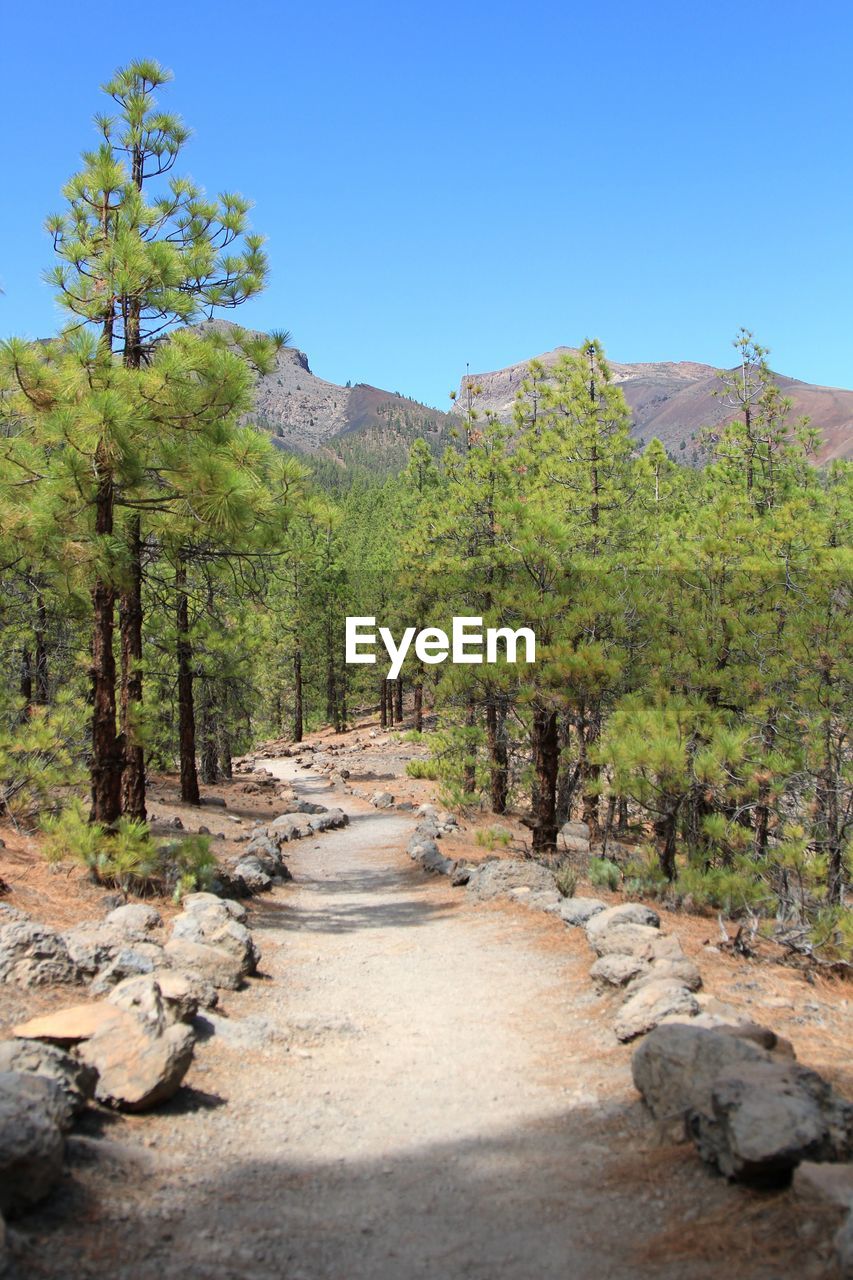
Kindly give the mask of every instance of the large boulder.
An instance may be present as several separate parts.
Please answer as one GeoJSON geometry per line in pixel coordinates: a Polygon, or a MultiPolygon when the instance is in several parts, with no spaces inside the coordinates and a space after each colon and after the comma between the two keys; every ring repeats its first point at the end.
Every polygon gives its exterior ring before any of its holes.
{"type": "Polygon", "coordinates": [[[62,937],[69,954],[75,963],[86,976],[91,978],[109,966],[119,952],[130,945],[126,932],[105,920],[82,923],[65,931],[62,937]]]}
{"type": "Polygon", "coordinates": [[[696,964],[682,955],[681,957],[654,959],[635,974],[628,982],[627,991],[629,995],[641,989],[648,984],[662,980],[670,980],[679,982],[691,992],[699,991],[702,986],[701,974],[696,964]]]}
{"type": "Polygon", "coordinates": [[[647,974],[650,970],[650,964],[645,960],[629,954],[612,953],[601,956],[595,961],[590,970],[590,976],[597,985],[616,987],[624,987],[639,976],[647,974]]]}
{"type": "Polygon", "coordinates": [[[579,821],[569,821],[562,826],[557,836],[557,846],[559,850],[579,854],[588,854],[590,850],[590,829],[587,823],[579,821]]]}
{"type": "Polygon", "coordinates": [[[303,838],[311,833],[308,817],[299,813],[289,812],[279,816],[271,822],[267,828],[268,836],[279,844],[303,838]]]}
{"type": "Polygon", "coordinates": [[[592,932],[589,927],[600,917],[594,916],[587,927],[587,937],[593,949],[598,956],[617,954],[630,955],[638,959],[650,961],[653,956],[654,945],[658,937],[658,931],[651,926],[639,924],[629,924],[615,925],[592,932]]]}
{"type": "Polygon", "coordinates": [[[30,987],[60,984],[74,984],[82,982],[84,975],[71,954],[62,936],[50,927],[25,919],[14,919],[0,927],[0,981],[30,987]]]}
{"type": "Polygon", "coordinates": [[[171,967],[196,975],[201,980],[217,989],[236,990],[243,986],[244,976],[242,963],[233,953],[218,947],[195,942],[182,938],[173,938],[165,944],[165,953],[171,967]]]}
{"type": "Polygon", "coordinates": [[[95,976],[90,987],[90,992],[94,995],[103,995],[127,978],[150,974],[165,963],[165,954],[161,945],[151,942],[135,942],[116,950],[111,959],[95,976]]]}
{"type": "Polygon", "coordinates": [[[155,908],[141,903],[127,903],[109,912],[105,919],[105,923],[128,939],[143,941],[148,940],[152,932],[163,926],[162,918],[155,908]]]}
{"type": "Polygon", "coordinates": [[[161,1010],[156,1022],[149,1016],[146,1020],[135,1013],[116,1007],[116,1017],[102,1026],[91,1038],[83,1042],[77,1051],[82,1061],[93,1067],[98,1075],[95,1096],[102,1103],[120,1109],[134,1112],[148,1109],[171,1097],[179,1087],[191,1063],[195,1036],[191,1028],[182,1023],[168,1024],[161,1010]]]}
{"type": "Polygon", "coordinates": [[[165,1012],[169,1021],[178,1021],[191,1022],[200,1008],[207,1009],[215,1008],[218,1003],[218,998],[215,987],[197,974],[175,969],[157,970],[154,975],[160,988],[165,1012]]]}
{"type": "Polygon", "coordinates": [[[508,893],[513,889],[524,886],[533,891],[542,892],[552,892],[555,888],[555,881],[553,873],[538,863],[531,860],[511,859],[502,860],[494,859],[481,864],[471,876],[468,882],[468,889],[476,899],[486,900],[508,893]]]}
{"type": "Polygon", "coordinates": [[[694,995],[679,980],[667,979],[657,979],[649,981],[626,1000],[615,1020],[615,1031],[618,1039],[624,1042],[629,1041],[652,1030],[664,1019],[678,1015],[690,1017],[700,1012],[700,1007],[694,995]]]}
{"type": "Polygon", "coordinates": [[[636,925],[658,929],[660,925],[660,918],[654,910],[642,904],[629,902],[610,907],[592,917],[585,928],[590,941],[596,934],[626,925],[636,925]]]}
{"type": "Polygon", "coordinates": [[[315,833],[333,829],[338,829],[347,825],[349,820],[346,814],[339,807],[313,814],[309,819],[309,829],[315,833]]]}
{"type": "Polygon", "coordinates": [[[181,907],[185,912],[202,910],[211,907],[223,908],[229,915],[240,923],[246,924],[249,918],[249,912],[245,905],[232,899],[222,898],[215,894],[208,892],[200,891],[185,896],[181,902],[181,907]]]}
{"type": "Polygon", "coordinates": [[[25,1039],[39,1040],[66,1048],[83,1042],[116,1017],[116,1009],[104,1001],[90,1001],[37,1017],[13,1027],[13,1036],[25,1039]]]}
{"type": "Polygon", "coordinates": [[[390,792],[380,790],[373,793],[370,800],[371,804],[375,807],[381,809],[386,809],[392,807],[394,803],[394,797],[390,792]]]}
{"type": "Polygon", "coordinates": [[[260,857],[252,854],[240,859],[234,866],[234,873],[243,883],[249,893],[254,894],[270,890],[273,885],[273,875],[265,867],[260,857]]]}
{"type": "Polygon", "coordinates": [[[70,1125],[71,1109],[65,1094],[56,1081],[37,1074],[4,1072],[0,1076],[0,1209],[4,1214],[18,1212],[42,1200],[61,1177],[64,1151],[64,1132],[70,1125]]]}
{"type": "Polygon", "coordinates": [[[44,1077],[55,1082],[63,1092],[71,1113],[78,1114],[93,1096],[96,1078],[94,1072],[65,1051],[47,1042],[16,1038],[0,1042],[0,1073],[17,1073],[44,1077]]]}
{"type": "Polygon", "coordinates": [[[801,1160],[840,1161],[853,1158],[853,1105],[835,1095],[830,1085],[820,1075],[790,1060],[745,1062],[718,1077],[711,1085],[709,1110],[690,1112],[687,1124],[701,1157],[729,1178],[764,1186],[783,1185],[801,1160]]]}
{"type": "Polygon", "coordinates": [[[239,962],[241,974],[248,975],[255,973],[260,956],[249,930],[231,915],[221,903],[183,913],[174,919],[172,926],[172,940],[180,940],[215,948],[228,952],[239,962]]]}
{"type": "Polygon", "coordinates": [[[635,1086],[655,1118],[664,1122],[679,1122],[683,1125],[690,1112],[711,1113],[711,1089],[715,1081],[730,1069],[757,1062],[771,1062],[771,1050],[751,1035],[737,1034],[738,1028],[710,1029],[684,1022],[660,1026],[651,1032],[632,1054],[632,1075],[635,1086]]]}
{"type": "Polygon", "coordinates": [[[592,917],[599,914],[607,909],[604,902],[593,898],[577,897],[564,898],[560,907],[560,915],[567,925],[578,927],[585,926],[592,917]]]}

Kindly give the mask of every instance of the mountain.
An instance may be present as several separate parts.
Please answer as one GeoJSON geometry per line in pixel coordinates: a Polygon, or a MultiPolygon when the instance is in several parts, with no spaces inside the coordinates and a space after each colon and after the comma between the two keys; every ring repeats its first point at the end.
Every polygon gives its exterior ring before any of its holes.
{"type": "Polygon", "coordinates": [[[411,442],[418,437],[424,438],[439,454],[458,424],[451,414],[425,406],[396,392],[389,392],[364,383],[343,387],[315,376],[304,352],[285,346],[278,353],[274,370],[257,379],[254,410],[249,417],[262,429],[268,431],[276,444],[288,451],[310,455],[340,468],[367,466],[375,473],[389,473],[405,467],[411,442]]]}
{"type": "MultiPolygon", "coordinates": [[[[621,387],[632,414],[632,435],[646,443],[656,435],[674,457],[696,462],[701,460],[697,442],[703,427],[715,426],[734,417],[733,410],[712,394],[720,387],[719,373],[713,367],[695,362],[620,363],[609,361],[614,381],[621,387]]],[[[822,429],[824,441],[816,459],[820,463],[853,456],[853,391],[813,385],[779,374],[773,374],[783,394],[793,401],[792,421],[807,414],[813,426],[822,429]]],[[[503,420],[510,421],[516,395],[527,372],[529,360],[493,372],[471,375],[470,384],[481,389],[475,400],[478,411],[494,411],[503,420]]],[[[560,347],[537,357],[546,367],[553,366],[562,354],[573,353],[571,348],[560,347]]],[[[464,410],[467,380],[463,379],[456,403],[456,412],[464,410]]]]}

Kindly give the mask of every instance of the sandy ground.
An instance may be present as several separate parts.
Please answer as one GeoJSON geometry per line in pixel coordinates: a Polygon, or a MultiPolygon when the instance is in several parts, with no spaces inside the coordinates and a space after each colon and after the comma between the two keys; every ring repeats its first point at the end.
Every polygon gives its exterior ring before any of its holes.
{"type": "Polygon", "coordinates": [[[352,815],[349,828],[294,845],[289,863],[296,881],[253,908],[253,925],[263,951],[262,976],[244,992],[228,995],[179,1095],[158,1113],[136,1118],[93,1112],[70,1142],[70,1171],[59,1194],[17,1227],[22,1277],[108,1277],[112,1280],[272,1280],[499,1280],[709,1278],[724,1271],[749,1280],[833,1276],[827,1260],[831,1226],[787,1192],[761,1196],[728,1185],[702,1168],[690,1147],[662,1145],[630,1086],[630,1050],[612,1037],[610,1004],[591,989],[585,942],[559,922],[512,905],[474,904],[443,880],[427,878],[402,852],[414,819],[331,790],[325,779],[284,760],[262,763],[312,798],[340,804],[352,815]]]}

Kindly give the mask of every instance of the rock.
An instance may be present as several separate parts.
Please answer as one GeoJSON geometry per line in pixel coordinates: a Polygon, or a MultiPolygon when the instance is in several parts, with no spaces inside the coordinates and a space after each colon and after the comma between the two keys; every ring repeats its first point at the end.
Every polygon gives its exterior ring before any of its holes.
{"type": "Polygon", "coordinates": [[[553,874],[546,868],[531,860],[508,859],[506,860],[492,860],[482,863],[471,877],[468,884],[468,890],[476,899],[485,900],[507,893],[512,889],[525,885],[532,890],[547,892],[555,891],[555,882],[553,874]]]}
{"type": "Polygon", "coordinates": [[[583,854],[588,854],[590,850],[590,832],[589,827],[585,822],[566,822],[558,833],[557,842],[558,850],[583,854]]]}
{"type": "Polygon", "coordinates": [[[55,1081],[43,1076],[4,1071],[0,1076],[0,1210],[5,1214],[18,1212],[42,1200],[61,1177],[64,1149],[64,1133],[70,1122],[70,1106],[61,1088],[55,1081]]]}
{"type": "Polygon", "coordinates": [[[471,877],[474,873],[474,869],[470,865],[458,863],[452,875],[451,882],[454,887],[462,887],[469,884],[471,877]]]}
{"type": "Polygon", "coordinates": [[[195,1017],[199,1009],[211,1009],[217,1007],[218,999],[215,987],[208,981],[197,974],[178,969],[157,970],[155,976],[159,984],[166,1014],[171,1020],[190,1021],[195,1017]]]}
{"type": "Polygon", "coordinates": [[[627,999],[615,1020],[615,1032],[620,1041],[629,1041],[652,1030],[663,1018],[675,1015],[691,1016],[699,1012],[699,1006],[693,994],[680,981],[669,979],[657,979],[648,982],[627,999]]]}
{"type": "Polygon", "coordinates": [[[256,893],[268,891],[272,886],[272,877],[264,868],[259,858],[253,854],[240,859],[234,866],[234,872],[243,882],[250,893],[256,893]]]}
{"type": "Polygon", "coordinates": [[[560,915],[567,925],[576,926],[583,926],[594,916],[606,910],[606,903],[593,898],[573,897],[563,899],[560,908],[560,915]]]}
{"type": "Polygon", "coordinates": [[[168,828],[178,830],[184,830],[184,825],[179,816],[176,815],[168,819],[164,820],[163,825],[168,828]]]}
{"type": "Polygon", "coordinates": [[[451,876],[457,867],[455,861],[444,857],[440,852],[434,842],[430,842],[431,847],[425,850],[421,856],[417,858],[424,870],[444,875],[451,876]]]}
{"type": "Polygon", "coordinates": [[[113,910],[106,916],[105,924],[117,930],[126,938],[144,941],[155,930],[163,926],[162,917],[153,907],[139,903],[128,903],[113,910]]]}
{"type": "Polygon", "coordinates": [[[701,975],[697,966],[686,957],[671,959],[655,959],[629,981],[628,994],[632,994],[649,983],[661,980],[675,980],[692,992],[698,991],[702,985],[701,975]]]}
{"type": "Polygon", "coordinates": [[[241,963],[233,954],[218,947],[193,942],[180,938],[172,938],[165,946],[166,954],[172,967],[189,972],[218,989],[237,990],[243,985],[243,969],[241,963]]]}
{"type": "Polygon", "coordinates": [[[585,928],[590,941],[597,933],[626,925],[637,925],[656,929],[660,928],[660,918],[652,909],[637,903],[623,903],[606,909],[592,917],[585,928]]]}
{"type": "Polygon", "coordinates": [[[172,924],[172,939],[201,944],[226,951],[238,961],[244,975],[254,974],[260,957],[249,930],[232,916],[221,903],[183,913],[175,918],[172,924]]]}
{"type": "Polygon", "coordinates": [[[349,820],[346,814],[338,807],[315,815],[309,818],[309,829],[315,833],[327,830],[341,828],[347,825],[349,820]]]}
{"type": "Polygon", "coordinates": [[[167,1021],[159,983],[151,975],[125,979],[112,991],[107,999],[108,1003],[137,1017],[149,1032],[156,1035],[162,1033],[167,1021]]]}
{"type": "Polygon", "coordinates": [[[793,1189],[796,1195],[805,1200],[845,1210],[853,1210],[853,1163],[819,1163],[804,1161],[796,1169],[793,1176],[793,1189]]]}
{"type": "Polygon", "coordinates": [[[116,984],[128,978],[153,973],[156,968],[163,965],[165,961],[163,947],[153,943],[137,943],[133,946],[122,948],[116,952],[109,964],[97,974],[90,987],[91,995],[102,995],[113,989],[116,984]]]}
{"type": "Polygon", "coordinates": [[[375,791],[371,797],[371,804],[375,807],[381,809],[390,808],[394,803],[394,798],[392,794],[386,791],[375,791]]]}
{"type": "Polygon", "coordinates": [[[96,1078],[94,1072],[68,1053],[52,1044],[37,1040],[13,1039],[0,1042],[0,1073],[10,1073],[31,1074],[47,1078],[55,1082],[63,1092],[71,1114],[78,1114],[93,1096],[96,1078]]]}
{"type": "Polygon", "coordinates": [[[14,983],[26,987],[60,984],[75,984],[83,981],[83,974],[71,955],[62,936],[46,926],[25,919],[3,924],[0,928],[0,982],[14,983]]]}
{"type": "Polygon", "coordinates": [[[841,1280],[853,1280],[853,1211],[852,1209],[834,1238],[834,1246],[840,1274],[841,1280]]]}
{"type": "Polygon", "coordinates": [[[728,1177],[758,1185],[779,1185],[788,1180],[794,1167],[804,1159],[823,1161],[847,1160],[853,1156],[853,1105],[836,1096],[828,1083],[816,1073],[788,1060],[744,1062],[717,1078],[712,1084],[709,1111],[695,1111],[688,1114],[688,1127],[701,1157],[728,1177]]]}
{"type": "Polygon", "coordinates": [[[117,1016],[115,1008],[105,1002],[93,1001],[88,1003],[83,1003],[35,1018],[25,1023],[14,1026],[12,1032],[14,1036],[26,1039],[42,1040],[64,1047],[77,1044],[88,1039],[117,1016]]]}
{"type": "Polygon", "coordinates": [[[590,975],[594,982],[615,987],[623,987],[639,976],[647,974],[651,968],[648,962],[635,956],[625,954],[611,953],[603,956],[596,960],[590,970],[590,975]]]}
{"type": "Polygon", "coordinates": [[[311,830],[307,816],[296,813],[286,813],[279,816],[271,822],[267,828],[267,832],[270,838],[280,844],[293,840],[300,839],[310,834],[311,830]]]}
{"type": "MultiPolygon", "coordinates": [[[[591,933],[587,925],[587,938],[596,954],[600,956],[615,954],[631,955],[639,959],[651,961],[653,954],[653,948],[658,936],[657,930],[649,926],[636,924],[617,925],[591,933]]],[[[600,917],[594,916],[589,923],[592,924],[600,917]]]]}
{"type": "Polygon", "coordinates": [[[710,1112],[712,1087],[715,1080],[731,1068],[760,1061],[772,1061],[769,1052],[750,1039],[685,1023],[675,1023],[654,1029],[632,1055],[632,1075],[635,1086],[655,1118],[664,1121],[685,1121],[689,1112],[710,1112]]]}
{"type": "Polygon", "coordinates": [[[153,1018],[156,1011],[146,1005],[144,1017],[117,1007],[117,1020],[107,1023],[78,1049],[79,1057],[98,1072],[95,1098],[107,1105],[132,1112],[146,1110],[169,1098],[177,1091],[191,1063],[194,1043],[194,1032],[183,1023],[167,1024],[161,1008],[156,1023],[153,1018]]]}
{"type": "Polygon", "coordinates": [[[248,920],[249,916],[248,909],[242,904],[232,899],[220,897],[213,893],[200,891],[185,896],[181,902],[182,911],[191,911],[202,910],[208,907],[221,907],[233,918],[244,925],[248,920]]]}
{"type": "Polygon", "coordinates": [[[98,922],[87,922],[73,927],[62,934],[63,940],[72,959],[85,976],[91,977],[111,964],[117,953],[127,945],[127,939],[120,929],[109,924],[106,920],[98,922]]]}
{"type": "Polygon", "coordinates": [[[436,856],[440,856],[438,844],[432,838],[415,834],[410,840],[407,846],[407,850],[410,856],[416,861],[421,861],[425,855],[436,856]]]}
{"type": "Polygon", "coordinates": [[[224,808],[227,807],[225,798],[214,796],[209,796],[207,797],[203,797],[201,801],[202,805],[220,807],[224,808]]]}
{"type": "Polygon", "coordinates": [[[418,816],[427,817],[436,817],[438,814],[438,808],[434,805],[429,803],[425,803],[418,806],[417,811],[418,816]]]}

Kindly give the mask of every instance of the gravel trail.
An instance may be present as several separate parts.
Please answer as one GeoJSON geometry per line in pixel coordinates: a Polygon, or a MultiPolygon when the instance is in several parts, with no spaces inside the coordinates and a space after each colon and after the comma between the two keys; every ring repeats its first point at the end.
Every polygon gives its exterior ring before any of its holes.
{"type": "MultiPolygon", "coordinates": [[[[92,1118],[88,1131],[71,1139],[73,1177],[36,1224],[30,1246],[31,1276],[101,1276],[126,1280],[462,1280],[616,1280],[718,1276],[720,1263],[699,1240],[686,1257],[655,1257],[655,1235],[727,1211],[743,1203],[742,1193],[711,1177],[685,1148],[662,1150],[630,1087],[629,1050],[615,1043],[606,1010],[591,988],[584,945],[558,921],[507,905],[474,905],[442,879],[429,879],[402,853],[413,819],[330,791],[327,781],[283,760],[264,763],[306,796],[348,809],[349,827],[292,845],[289,863],[296,882],[264,899],[252,914],[265,977],[225,1001],[227,1017],[215,1015],[183,1092],[159,1113],[144,1117],[92,1118]]],[[[808,1273],[740,1254],[738,1275],[757,1278],[808,1273]]]]}

